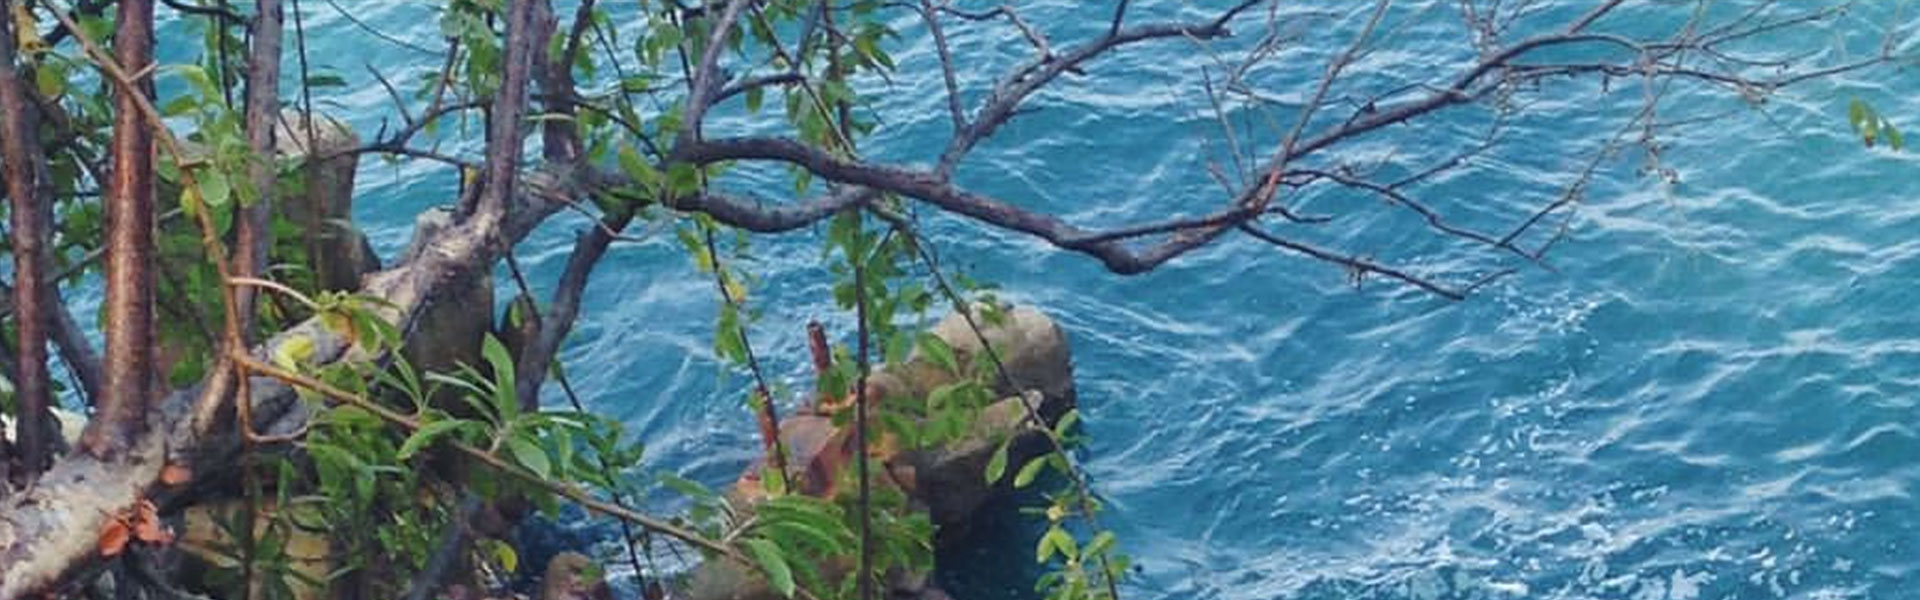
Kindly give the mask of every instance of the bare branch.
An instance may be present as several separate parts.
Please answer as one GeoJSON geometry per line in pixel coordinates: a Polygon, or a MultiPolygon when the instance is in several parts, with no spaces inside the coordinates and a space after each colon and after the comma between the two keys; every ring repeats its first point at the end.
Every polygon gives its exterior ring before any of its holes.
{"type": "Polygon", "coordinates": [[[1351,270],[1354,282],[1358,284],[1361,276],[1368,273],[1378,274],[1410,284],[1427,291],[1452,300],[1465,299],[1465,292],[1439,285],[1421,277],[1359,257],[1347,256],[1277,236],[1250,224],[1241,224],[1238,229],[1255,239],[1323,261],[1343,266],[1351,270]]]}
{"type": "Polygon", "coordinates": [[[1376,194],[1394,204],[1405,207],[1420,215],[1430,227],[1443,233],[1477,242],[1512,252],[1521,257],[1531,260],[1536,258],[1509,244],[1481,233],[1449,224],[1437,212],[1403,193],[1394,187],[1336,172],[1313,170],[1301,170],[1296,172],[1313,177],[1329,180],[1344,186],[1376,194]]]}
{"type": "MultiPolygon", "coordinates": [[[[352,12],[340,6],[336,0],[325,0],[341,17],[358,28],[383,41],[414,52],[437,57],[440,53],[394,36],[368,24],[360,19],[352,12]]],[[[452,54],[452,48],[448,52],[452,54]]]]}
{"type": "Polygon", "coordinates": [[[631,218],[624,216],[614,217],[580,234],[570,255],[547,311],[540,316],[537,337],[523,350],[516,367],[516,393],[523,403],[536,398],[548,370],[576,320],[584,291],[592,272],[620,230],[624,229],[631,218]]]}
{"type": "Polygon", "coordinates": [[[690,87],[684,111],[686,126],[682,128],[675,142],[676,148],[698,139],[705,114],[718,90],[714,89],[718,79],[718,60],[725,47],[725,40],[732,30],[741,10],[748,4],[748,0],[729,0],[722,11],[719,21],[710,25],[712,31],[700,60],[689,76],[690,87]]]}
{"type": "Polygon", "coordinates": [[[939,60],[944,84],[946,88],[948,108],[956,136],[967,128],[967,119],[961,102],[953,58],[945,34],[931,0],[922,0],[919,11],[931,34],[939,60]]]}
{"type": "MultiPolygon", "coordinates": [[[[1090,254],[1102,260],[1109,270],[1121,274],[1140,274],[1217,237],[1219,232],[1184,230],[1161,244],[1137,252],[1102,235],[1075,227],[1052,216],[1033,212],[952,185],[934,173],[844,159],[823,150],[782,138],[730,138],[700,142],[684,153],[688,161],[702,164],[727,160],[774,160],[795,164],[831,181],[906,195],[934,205],[942,209],[1000,227],[1036,236],[1062,248],[1090,254]]],[[[1221,220],[1235,217],[1218,216],[1221,220]]],[[[1245,211],[1238,207],[1229,211],[1245,211]]]]}
{"type": "Polygon", "coordinates": [[[1049,84],[1061,74],[1118,47],[1149,40],[1175,38],[1210,39],[1227,35],[1226,22],[1241,10],[1254,4],[1259,0],[1246,0],[1212,22],[1187,24],[1156,24],[1132,27],[1075,47],[1057,56],[1048,55],[1017,68],[997,84],[977,111],[970,125],[952,139],[938,161],[937,173],[944,177],[948,176],[965,154],[1011,118],[1020,104],[1033,93],[1049,84]]]}
{"type": "Polygon", "coordinates": [[[780,85],[787,85],[806,82],[806,75],[796,71],[749,77],[728,85],[714,95],[713,102],[718,103],[754,89],[780,85]]]}

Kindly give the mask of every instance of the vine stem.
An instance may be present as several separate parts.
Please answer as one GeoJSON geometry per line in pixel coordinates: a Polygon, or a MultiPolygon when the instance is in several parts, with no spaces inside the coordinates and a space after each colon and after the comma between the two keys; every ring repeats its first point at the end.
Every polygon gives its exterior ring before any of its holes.
{"type": "Polygon", "coordinates": [[[871,506],[868,442],[868,406],[867,381],[870,373],[868,312],[865,281],[865,256],[856,256],[851,251],[848,255],[852,265],[855,293],[857,325],[857,351],[856,356],[858,375],[855,391],[855,433],[857,456],[860,543],[859,572],[858,587],[861,600],[873,600],[871,506]]]}
{"type": "MultiPolygon", "coordinates": [[[[745,323],[740,323],[738,336],[750,371],[755,381],[755,406],[763,423],[762,432],[765,449],[775,470],[784,481],[787,475],[787,459],[784,447],[779,438],[780,422],[773,398],[754,350],[745,323]]],[[[733,294],[727,284],[727,277],[718,252],[712,226],[702,223],[701,228],[706,251],[712,267],[716,287],[723,301],[735,310],[737,316],[741,313],[742,303],[733,294]]]]}

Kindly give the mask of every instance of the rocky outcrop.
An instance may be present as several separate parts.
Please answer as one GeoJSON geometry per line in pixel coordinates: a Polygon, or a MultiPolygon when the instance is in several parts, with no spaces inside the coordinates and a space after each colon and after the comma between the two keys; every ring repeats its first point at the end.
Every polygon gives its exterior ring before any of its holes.
{"type": "MultiPolygon", "coordinates": [[[[997,326],[976,315],[973,323],[981,328],[978,335],[959,313],[950,314],[931,330],[953,349],[963,372],[971,372],[977,361],[990,360],[984,348],[991,347],[1004,368],[1008,381],[996,380],[996,391],[1003,399],[987,407],[975,424],[974,432],[960,443],[909,453],[903,458],[913,466],[921,491],[916,497],[926,504],[935,523],[948,528],[964,526],[975,510],[1009,485],[1004,479],[998,486],[988,486],[983,474],[1000,440],[1012,435],[1009,465],[1022,465],[1029,458],[1045,453],[1049,447],[1043,433],[1031,428],[1027,413],[1030,406],[1049,426],[1076,404],[1070,351],[1063,331],[1052,319],[1030,307],[1017,306],[1003,312],[1004,319],[997,326]],[[983,337],[990,346],[982,346],[983,337]]],[[[909,364],[924,364],[926,360],[917,350],[909,359],[909,364]]]]}
{"type": "MultiPolygon", "coordinates": [[[[931,330],[954,351],[961,373],[972,373],[977,362],[990,360],[987,347],[1006,369],[1007,378],[994,386],[1002,399],[987,406],[962,440],[935,448],[896,450],[880,439],[871,454],[883,470],[874,477],[874,485],[904,487],[920,510],[925,510],[943,533],[964,527],[994,495],[1009,491],[1011,476],[989,485],[984,476],[989,461],[1002,442],[1010,439],[1009,464],[1020,465],[1051,447],[1028,415],[1031,408],[1049,425],[1076,403],[1070,353],[1064,332],[1052,319],[1029,307],[1015,307],[1001,311],[995,323],[976,314],[972,325],[958,313],[949,315],[931,330]]],[[[801,414],[782,418],[780,435],[794,480],[801,480],[801,493],[826,494],[832,491],[804,480],[819,476],[820,455],[840,451],[847,432],[828,415],[801,414]]],[[[688,576],[678,597],[694,600],[773,600],[779,598],[750,568],[727,561],[708,561],[688,576]]],[[[882,366],[870,380],[871,396],[922,401],[934,389],[954,381],[956,375],[915,351],[904,364],[882,366]]],[[[737,514],[752,514],[753,505],[766,497],[759,480],[760,465],[753,465],[725,496],[737,514]]],[[[891,573],[889,598],[946,599],[945,593],[928,585],[926,573],[891,573]]],[[[823,573],[844,574],[848,564],[821,564],[823,573]]]]}
{"type": "Polygon", "coordinates": [[[282,113],[276,132],[276,148],[283,159],[317,158],[291,175],[299,185],[282,187],[296,192],[276,198],[275,212],[301,232],[297,240],[287,242],[305,250],[307,268],[311,270],[317,287],[324,290],[353,290],[359,287],[361,277],[379,268],[380,264],[365,236],[352,223],[352,200],[358,155],[351,152],[359,146],[359,138],[345,123],[323,115],[310,121],[299,112],[290,110],[282,113]]]}

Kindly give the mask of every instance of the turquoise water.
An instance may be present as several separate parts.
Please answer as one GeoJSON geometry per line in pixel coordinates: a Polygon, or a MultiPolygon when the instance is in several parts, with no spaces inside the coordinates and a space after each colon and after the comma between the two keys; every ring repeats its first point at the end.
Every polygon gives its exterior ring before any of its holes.
{"type": "MultiPolygon", "coordinates": [[[[932,219],[928,230],[945,258],[1058,317],[1071,335],[1088,435],[1082,458],[1139,573],[1123,591],[1128,598],[1640,598],[1906,598],[1920,582],[1913,491],[1920,478],[1915,399],[1920,396],[1920,316],[1909,303],[1920,269],[1920,207],[1910,194],[1915,155],[1864,150],[1845,128],[1846,100],[1864,97],[1895,117],[1920,114],[1912,72],[1884,69],[1793,88],[1756,110],[1719,91],[1677,87],[1661,113],[1671,120],[1735,110],[1729,119],[1664,130],[1663,166],[1678,170],[1676,185],[1637,175],[1646,155],[1634,150],[1605,163],[1546,269],[1428,235],[1414,216],[1339,190],[1315,190],[1296,200],[1305,211],[1342,215],[1319,232],[1284,229],[1455,282],[1511,266],[1520,270],[1458,303],[1373,279],[1354,290],[1341,270],[1233,236],[1148,275],[1120,279],[1089,259],[954,219],[932,219]]],[[[1084,224],[1116,224],[1138,216],[1210,210],[1221,199],[1203,173],[1222,152],[1196,73],[1209,59],[1193,45],[1174,41],[1117,55],[1051,93],[978,152],[961,177],[977,189],[1084,224]]],[[[757,448],[738,373],[724,377],[709,348],[716,297],[668,236],[616,247],[599,269],[565,361],[591,407],[627,421],[649,445],[652,464],[717,485],[732,480],[757,448]]],[[[1438,178],[1418,192],[1459,224],[1494,229],[1553,199],[1639,94],[1563,82],[1536,96],[1468,174],[1438,178]]],[[[802,323],[814,317],[845,333],[852,319],[833,310],[814,233],[756,239],[755,342],[780,381],[806,388],[802,323]]],[[[324,2],[304,1],[313,59],[354,83],[318,99],[370,138],[392,109],[363,64],[409,82],[439,62],[365,33],[324,2]]],[[[927,39],[904,20],[900,75],[869,87],[883,125],[865,147],[872,156],[923,163],[937,153],[948,127],[927,39]]],[[[1389,21],[1387,42],[1352,69],[1369,90],[1449,71],[1468,55],[1455,2],[1402,2],[1389,21]]],[[[388,256],[403,244],[415,212],[451,201],[454,179],[433,165],[368,161],[360,173],[356,217],[388,256]]],[[[963,600],[1030,597],[1032,526],[1006,513],[947,562],[946,584],[963,600]]],[[[1462,109],[1365,139],[1338,156],[1351,160],[1439,158],[1462,149],[1492,121],[1485,110],[1462,109]]],[[[1828,62],[1874,50],[1881,15],[1868,11],[1748,48],[1828,62]]],[[[1255,74],[1284,102],[1297,102],[1352,27],[1303,26],[1285,64],[1255,74]]],[[[352,15],[407,40],[435,48],[433,15],[425,3],[337,0],[352,15]]],[[[517,254],[539,286],[551,286],[584,219],[569,214],[540,231],[517,254]]],[[[1002,25],[952,25],[957,53],[980,57],[981,74],[1025,56],[1026,48],[1002,25]]],[[[1061,44],[1098,33],[1108,8],[1054,0],[1021,4],[1061,44]]],[[[1552,2],[1518,28],[1561,22],[1590,3],[1552,2]]],[[[1643,8],[1608,26],[1659,32],[1675,23],[1643,8]]],[[[1135,14],[1195,13],[1194,3],[1147,2],[1135,14]]],[[[727,185],[778,194],[778,182],[743,175],[727,185]]],[[[962,79],[975,99],[990,79],[972,74],[962,79]]]]}

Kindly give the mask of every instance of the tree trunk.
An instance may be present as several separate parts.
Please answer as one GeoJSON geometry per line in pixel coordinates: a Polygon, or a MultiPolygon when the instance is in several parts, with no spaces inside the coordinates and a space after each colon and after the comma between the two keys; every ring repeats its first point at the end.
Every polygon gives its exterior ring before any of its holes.
{"type": "MultiPolygon", "coordinates": [[[[111,151],[113,167],[106,196],[106,293],[104,317],[105,341],[105,391],[81,441],[84,448],[95,457],[107,457],[131,446],[134,438],[145,431],[147,410],[155,384],[153,311],[154,281],[153,277],[154,223],[153,136],[137,102],[127,89],[115,92],[115,113],[111,151]]],[[[125,72],[139,74],[138,93],[152,95],[148,66],[152,63],[154,7],[151,0],[123,0],[119,1],[113,56],[125,72]]]]}
{"type": "MultiPolygon", "coordinates": [[[[13,294],[18,345],[13,376],[17,404],[18,450],[23,476],[29,478],[48,467],[57,434],[49,408],[51,401],[47,355],[47,330],[55,303],[49,278],[51,263],[47,250],[51,235],[51,197],[45,160],[37,135],[39,117],[16,67],[14,54],[15,42],[11,20],[0,20],[0,105],[5,120],[0,126],[0,158],[4,163],[5,188],[11,202],[11,236],[16,284],[13,294]]],[[[0,14],[11,14],[11,2],[0,2],[0,14]]]]}
{"type": "MultiPolygon", "coordinates": [[[[282,28],[280,0],[257,0],[257,15],[253,28],[246,91],[246,132],[254,160],[250,167],[249,178],[256,194],[253,205],[246,207],[236,223],[236,244],[233,273],[236,277],[255,277],[264,268],[271,242],[272,194],[276,178],[274,133],[277,128],[275,120],[280,115],[278,89],[282,28]]],[[[248,286],[234,290],[243,341],[251,344],[256,290],[248,286]]]]}

